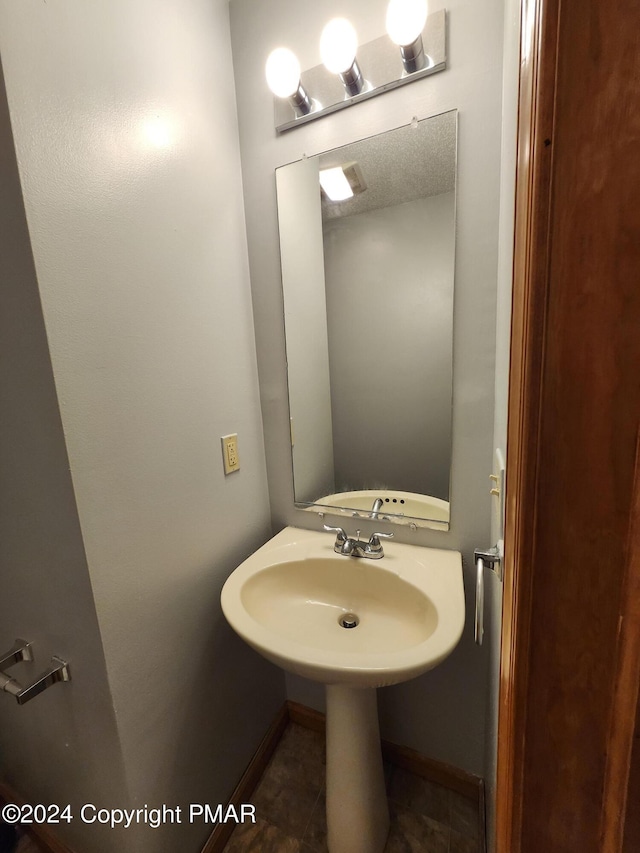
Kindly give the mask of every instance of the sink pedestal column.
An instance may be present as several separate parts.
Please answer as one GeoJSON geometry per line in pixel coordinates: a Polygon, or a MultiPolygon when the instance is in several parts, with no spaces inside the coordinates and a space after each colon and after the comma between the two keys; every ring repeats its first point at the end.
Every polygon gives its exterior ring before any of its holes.
{"type": "Polygon", "coordinates": [[[380,744],[376,690],[372,688],[354,688],[337,685],[326,685],[326,708],[327,768],[326,791],[328,842],[329,853],[382,853],[389,830],[389,817],[380,744]]]}

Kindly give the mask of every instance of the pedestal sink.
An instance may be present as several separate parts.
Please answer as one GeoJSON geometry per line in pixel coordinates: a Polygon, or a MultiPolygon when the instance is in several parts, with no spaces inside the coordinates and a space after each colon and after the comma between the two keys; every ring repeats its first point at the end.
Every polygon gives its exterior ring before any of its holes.
{"type": "Polygon", "coordinates": [[[461,555],[457,552],[432,549],[385,541],[385,556],[379,560],[343,556],[333,551],[333,535],[287,527],[243,562],[229,577],[221,593],[222,610],[231,626],[247,643],[272,662],[293,673],[325,683],[327,706],[327,812],[328,846],[331,853],[382,853],[389,825],[381,756],[375,688],[412,679],[438,664],[457,646],[464,624],[464,600],[461,555]]]}

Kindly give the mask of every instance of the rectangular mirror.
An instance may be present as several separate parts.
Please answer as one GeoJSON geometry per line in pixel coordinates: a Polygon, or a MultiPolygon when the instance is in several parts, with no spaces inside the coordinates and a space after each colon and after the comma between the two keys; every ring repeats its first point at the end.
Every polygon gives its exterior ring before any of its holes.
{"type": "Polygon", "coordinates": [[[451,457],[453,298],[454,286],[457,111],[451,111],[276,169],[276,177],[284,306],[295,503],[300,507],[422,525],[448,530],[451,457]],[[337,179],[337,189],[327,182],[337,179]]]}

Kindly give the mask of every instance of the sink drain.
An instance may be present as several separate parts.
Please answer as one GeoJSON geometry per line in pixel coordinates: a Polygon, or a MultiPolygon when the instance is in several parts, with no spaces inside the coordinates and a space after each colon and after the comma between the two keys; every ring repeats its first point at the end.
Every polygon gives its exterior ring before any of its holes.
{"type": "Polygon", "coordinates": [[[353,613],[347,613],[341,615],[338,621],[341,626],[348,629],[355,628],[359,623],[359,619],[357,615],[353,613]]]}

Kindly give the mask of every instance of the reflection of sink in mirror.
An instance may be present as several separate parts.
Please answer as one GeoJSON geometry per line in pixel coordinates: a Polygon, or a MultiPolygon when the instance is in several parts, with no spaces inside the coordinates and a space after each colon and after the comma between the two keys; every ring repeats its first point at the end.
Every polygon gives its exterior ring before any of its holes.
{"type": "Polygon", "coordinates": [[[390,516],[395,521],[401,523],[415,522],[421,525],[448,528],[450,509],[449,502],[432,496],[399,491],[384,490],[359,490],[332,494],[318,499],[310,510],[314,510],[319,506],[328,506],[340,513],[346,513],[352,516],[372,517],[372,508],[377,498],[382,499],[382,506],[378,513],[379,518],[390,516]]]}

